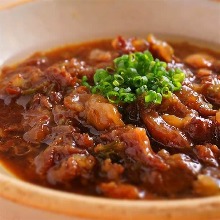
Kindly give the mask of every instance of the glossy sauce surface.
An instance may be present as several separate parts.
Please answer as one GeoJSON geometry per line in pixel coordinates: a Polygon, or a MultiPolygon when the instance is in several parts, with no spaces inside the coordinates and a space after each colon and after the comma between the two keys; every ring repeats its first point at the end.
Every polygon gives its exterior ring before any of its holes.
{"type": "Polygon", "coordinates": [[[126,39],[119,37],[115,39],[86,43],[54,50],[47,53],[37,53],[28,59],[15,66],[5,67],[2,71],[0,82],[0,159],[3,164],[21,179],[44,186],[66,191],[89,195],[128,199],[163,199],[207,196],[219,194],[220,170],[219,171],[220,159],[220,54],[211,50],[197,47],[187,43],[168,43],[161,41],[151,35],[146,39],[132,38],[126,39]],[[167,62],[171,66],[177,66],[185,72],[186,78],[180,91],[176,92],[169,98],[163,100],[161,105],[146,105],[139,98],[135,103],[113,105],[100,95],[93,94],[85,87],[81,85],[81,79],[85,74],[91,82],[96,69],[112,66],[114,58],[136,51],[144,51],[148,49],[157,58],[167,62]]]}

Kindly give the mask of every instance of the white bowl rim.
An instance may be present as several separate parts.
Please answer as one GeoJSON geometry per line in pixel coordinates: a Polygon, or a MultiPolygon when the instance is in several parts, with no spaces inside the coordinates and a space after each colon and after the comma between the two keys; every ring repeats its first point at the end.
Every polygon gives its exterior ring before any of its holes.
{"type": "MultiPolygon", "coordinates": [[[[182,216],[188,212],[192,215],[193,211],[195,215],[203,215],[205,211],[211,218],[211,215],[220,217],[220,213],[216,212],[220,205],[220,196],[212,196],[203,198],[163,200],[122,200],[118,199],[102,198],[80,195],[51,189],[35,185],[10,176],[5,175],[0,173],[0,184],[1,188],[0,193],[0,197],[4,198],[16,203],[35,208],[71,216],[75,216],[96,219],[103,219],[103,215],[107,219],[112,219],[111,215],[114,211],[114,215],[121,217],[121,218],[126,216],[138,218],[138,216],[146,216],[150,213],[153,217],[154,215],[161,216],[160,212],[168,216],[182,216]],[[202,207],[203,211],[204,212],[200,213],[200,208],[202,207]],[[100,208],[104,214],[100,215],[100,208]],[[89,212],[82,209],[88,208],[89,212]],[[172,208],[172,213],[169,212],[172,208]],[[75,208],[72,207],[74,203],[75,208]]],[[[3,9],[6,10],[17,5],[8,5],[10,6],[3,9]]],[[[26,2],[31,2],[31,0],[27,0],[19,4],[19,6],[26,2]]]]}
{"type": "Polygon", "coordinates": [[[187,212],[197,214],[195,215],[201,214],[200,208],[203,207],[203,211],[211,217],[211,215],[216,215],[216,207],[220,207],[220,196],[213,196],[201,198],[196,198],[164,200],[127,200],[104,198],[75,194],[47,188],[32,184],[13,177],[4,175],[0,173],[0,184],[1,188],[0,192],[0,196],[13,202],[34,208],[61,214],[77,217],[81,217],[95,219],[102,219],[99,214],[100,208],[105,216],[111,216],[112,212],[119,217],[129,216],[129,217],[149,215],[149,211],[153,215],[165,214],[172,216],[179,216],[187,212]],[[83,211],[86,207],[87,212],[83,211]],[[172,213],[169,212],[172,208],[172,213]]]}

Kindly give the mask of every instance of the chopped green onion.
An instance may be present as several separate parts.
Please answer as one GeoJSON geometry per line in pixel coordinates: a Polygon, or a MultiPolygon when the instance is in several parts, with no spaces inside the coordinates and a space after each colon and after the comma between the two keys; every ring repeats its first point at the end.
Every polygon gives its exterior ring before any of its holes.
{"type": "Polygon", "coordinates": [[[173,81],[176,82],[183,82],[185,78],[185,74],[182,72],[178,73],[176,73],[173,77],[173,81]]]}
{"type": "Polygon", "coordinates": [[[177,82],[173,82],[174,86],[174,89],[172,90],[176,91],[180,90],[182,85],[181,84],[180,82],[176,81],[177,82]]]}
{"type": "Polygon", "coordinates": [[[107,82],[103,82],[100,87],[102,88],[100,88],[103,93],[105,93],[111,91],[112,91],[113,87],[112,87],[111,83],[107,82]]]}
{"type": "Polygon", "coordinates": [[[94,87],[93,87],[91,91],[92,91],[93,94],[100,93],[101,93],[101,89],[100,86],[96,86],[94,87]]]}
{"type": "Polygon", "coordinates": [[[119,101],[119,93],[115,91],[111,91],[107,93],[107,97],[109,101],[109,102],[114,103],[118,103],[119,101]]]}
{"type": "Polygon", "coordinates": [[[171,96],[171,92],[168,87],[165,87],[161,89],[161,93],[163,97],[167,98],[171,96]]]}
{"type": "Polygon", "coordinates": [[[82,85],[87,87],[90,88],[91,88],[91,87],[87,81],[88,80],[87,76],[83,76],[82,79],[82,85]]]}
{"type": "Polygon", "coordinates": [[[180,90],[183,82],[185,78],[185,74],[179,69],[171,68],[168,67],[167,63],[163,62],[158,59],[154,59],[152,55],[148,50],[143,53],[139,52],[131,53],[128,55],[123,55],[119,57],[114,60],[114,67],[108,67],[104,70],[105,69],[100,69],[96,70],[93,78],[94,82],[94,86],[92,86],[87,82],[88,80],[85,75],[82,79],[82,85],[86,86],[91,89],[92,93],[100,93],[105,97],[112,103],[130,103],[136,100],[138,96],[143,96],[146,103],[151,103],[160,104],[162,101],[162,97],[167,98],[171,96],[172,92],[180,90]]]}
{"type": "Polygon", "coordinates": [[[133,85],[136,87],[141,87],[143,85],[143,81],[141,76],[137,76],[133,78],[133,85]]]}
{"type": "Polygon", "coordinates": [[[145,97],[145,102],[147,103],[154,102],[154,101],[157,97],[157,93],[155,91],[151,90],[150,89],[145,97]]]}
{"type": "Polygon", "coordinates": [[[120,93],[119,96],[120,100],[124,101],[122,102],[127,102],[128,103],[132,102],[136,100],[136,96],[134,94],[126,93],[120,93]]]}
{"type": "Polygon", "coordinates": [[[124,83],[124,80],[122,76],[118,74],[115,74],[114,77],[113,85],[116,86],[118,86],[124,83]]]}
{"type": "Polygon", "coordinates": [[[97,71],[96,69],[96,72],[94,76],[94,83],[97,84],[109,76],[109,74],[106,70],[102,69],[98,69],[97,71]]]}
{"type": "Polygon", "coordinates": [[[156,104],[161,104],[162,100],[162,95],[159,93],[158,92],[156,98],[153,102],[156,104]]]}

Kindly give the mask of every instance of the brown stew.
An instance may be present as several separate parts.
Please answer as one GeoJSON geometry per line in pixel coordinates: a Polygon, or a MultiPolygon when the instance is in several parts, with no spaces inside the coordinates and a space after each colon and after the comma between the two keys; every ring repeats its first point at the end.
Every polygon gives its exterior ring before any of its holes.
{"type": "Polygon", "coordinates": [[[187,43],[168,43],[161,41],[151,35],[146,39],[132,38],[126,39],[119,37],[113,40],[104,40],[71,46],[45,53],[37,53],[28,59],[15,66],[3,68],[0,81],[0,159],[4,165],[20,178],[32,183],[56,189],[88,195],[116,198],[137,199],[156,199],[197,197],[215,195],[220,193],[220,60],[220,54],[210,50],[197,47],[187,43]],[[181,91],[176,92],[169,98],[164,98],[160,105],[146,105],[139,100],[130,104],[111,104],[102,95],[93,94],[80,83],[83,76],[87,76],[91,84],[96,69],[111,66],[115,58],[127,53],[148,50],[156,57],[182,69],[186,75],[181,91]]]}

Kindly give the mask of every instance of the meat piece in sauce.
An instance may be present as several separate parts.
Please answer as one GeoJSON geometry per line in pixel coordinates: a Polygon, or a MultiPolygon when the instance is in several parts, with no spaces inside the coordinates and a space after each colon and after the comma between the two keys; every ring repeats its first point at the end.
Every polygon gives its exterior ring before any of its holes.
{"type": "Polygon", "coordinates": [[[219,165],[218,163],[220,155],[220,151],[216,145],[207,144],[205,145],[196,145],[194,149],[194,151],[196,154],[199,160],[200,160],[210,166],[218,167],[219,165]]]}
{"type": "Polygon", "coordinates": [[[98,186],[98,190],[101,194],[106,196],[107,197],[113,198],[130,199],[137,199],[141,196],[139,196],[139,192],[138,188],[133,186],[133,185],[118,183],[112,182],[108,182],[110,183],[102,183],[99,185],[98,186]]]}
{"type": "Polygon", "coordinates": [[[193,139],[195,143],[200,143],[211,142],[213,137],[214,139],[215,137],[213,136],[214,132],[214,125],[213,121],[199,117],[194,117],[185,125],[183,130],[189,135],[191,139],[193,139]]]}
{"type": "Polygon", "coordinates": [[[18,68],[16,71],[8,70],[6,68],[6,72],[7,76],[3,75],[5,73],[1,74],[0,85],[0,98],[4,100],[5,100],[6,105],[10,103],[12,97],[16,97],[22,95],[31,94],[40,90],[44,88],[48,84],[45,76],[43,72],[37,67],[31,66],[33,67],[26,66],[18,68]]]}
{"type": "Polygon", "coordinates": [[[126,126],[128,127],[124,127],[117,129],[113,130],[110,132],[102,135],[101,137],[102,139],[110,141],[110,142],[117,141],[120,143],[124,143],[126,145],[121,147],[123,148],[125,154],[137,161],[142,163],[142,164],[151,166],[160,169],[167,169],[166,165],[161,158],[156,155],[151,148],[149,140],[145,130],[142,128],[136,127],[138,128],[134,128],[130,126],[126,126]]]}
{"type": "Polygon", "coordinates": [[[94,72],[94,68],[90,66],[84,61],[80,60],[76,58],[72,58],[72,59],[63,63],[64,68],[65,66],[66,71],[70,73],[70,74],[74,79],[74,77],[81,78],[84,76],[86,76],[90,79],[92,79],[94,72]]]}
{"type": "Polygon", "coordinates": [[[110,158],[104,160],[101,166],[101,175],[106,177],[109,180],[116,180],[114,181],[120,180],[120,178],[124,171],[124,167],[121,164],[117,163],[113,163],[110,158]]]}
{"type": "Polygon", "coordinates": [[[166,123],[158,113],[154,111],[148,112],[144,110],[142,110],[141,115],[141,117],[147,128],[149,132],[156,141],[168,147],[183,148],[189,148],[191,145],[191,143],[187,138],[183,132],[182,132],[177,128],[166,123]]]}
{"type": "Polygon", "coordinates": [[[219,54],[203,50],[183,43],[181,47],[174,43],[169,44],[150,35],[147,39],[118,37],[112,41],[102,41],[58,50],[50,53],[38,54],[15,67],[3,69],[0,83],[1,87],[0,96],[4,101],[0,103],[2,111],[0,119],[0,157],[21,174],[22,178],[43,185],[67,191],[114,198],[131,199],[152,199],[208,196],[219,194],[220,170],[219,172],[220,124],[219,105],[220,101],[219,80],[219,54]],[[128,54],[138,51],[142,52],[149,49],[155,57],[168,62],[168,68],[179,68],[186,74],[186,78],[180,91],[173,93],[169,98],[163,98],[161,105],[142,103],[139,98],[135,102],[128,104],[113,104],[100,95],[94,94],[81,84],[82,77],[86,76],[89,82],[93,85],[93,76],[97,68],[112,67],[115,58],[124,54],[128,54]],[[14,157],[13,161],[7,160],[14,157]]]}
{"type": "Polygon", "coordinates": [[[194,54],[190,55],[189,56],[185,58],[185,62],[189,65],[195,68],[210,68],[215,60],[214,57],[211,56],[207,54],[203,54],[202,53],[198,54],[194,54]]]}
{"type": "Polygon", "coordinates": [[[39,143],[44,140],[45,137],[49,134],[50,130],[49,126],[48,126],[51,121],[51,117],[52,117],[50,110],[51,104],[48,99],[47,97],[40,95],[36,95],[33,99],[31,108],[25,111],[23,115],[23,127],[24,127],[26,131],[23,136],[24,140],[28,142],[35,143],[39,143]]]}
{"type": "Polygon", "coordinates": [[[187,190],[192,190],[193,184],[196,177],[200,171],[201,169],[201,165],[199,162],[193,161],[190,157],[185,154],[177,154],[169,155],[169,153],[160,152],[158,153],[162,158],[163,156],[164,161],[169,165],[169,169],[165,170],[162,172],[155,170],[150,171],[148,175],[143,175],[143,181],[146,181],[146,184],[150,184],[150,187],[151,185],[153,191],[157,191],[158,192],[162,195],[166,195],[168,194],[172,196],[178,193],[180,194],[187,190]],[[176,175],[180,176],[178,177],[180,178],[176,178],[176,175]]]}
{"type": "Polygon", "coordinates": [[[85,149],[90,147],[94,144],[86,135],[80,134],[75,133],[75,129],[70,126],[58,126],[53,129],[51,134],[47,138],[44,142],[46,142],[49,146],[40,154],[35,158],[35,164],[37,168],[37,172],[42,175],[46,175],[48,181],[52,184],[63,183],[65,184],[65,181],[71,180],[79,176],[85,176],[93,167],[95,163],[95,160],[92,155],[88,154],[88,153],[85,149]]]}
{"type": "Polygon", "coordinates": [[[70,73],[66,70],[65,66],[59,65],[61,66],[57,66],[55,65],[51,67],[49,67],[46,71],[46,75],[49,82],[53,84],[53,83],[59,86],[59,88],[71,86],[74,86],[77,80],[74,76],[73,78],[70,73]]]}
{"type": "Polygon", "coordinates": [[[154,36],[150,34],[147,39],[150,44],[150,51],[152,51],[152,53],[161,59],[166,61],[167,62],[173,61],[172,60],[174,55],[174,51],[173,49],[167,42],[159,40],[154,36]]]}
{"type": "Polygon", "coordinates": [[[115,50],[118,51],[123,54],[126,53],[126,54],[132,52],[140,51],[142,52],[148,49],[149,47],[149,43],[145,40],[144,39],[132,38],[126,39],[120,36],[113,40],[112,45],[115,50]]]}
{"type": "Polygon", "coordinates": [[[182,91],[176,92],[176,94],[183,104],[184,104],[188,107],[197,111],[202,116],[211,116],[216,114],[216,110],[213,110],[211,104],[205,101],[202,95],[196,92],[192,89],[186,86],[183,86],[181,90],[182,91]]]}
{"type": "Polygon", "coordinates": [[[58,184],[56,183],[68,184],[70,180],[72,180],[78,177],[84,177],[82,178],[87,179],[91,178],[91,176],[92,170],[95,164],[95,160],[93,156],[84,154],[74,154],[63,160],[58,164],[57,164],[49,169],[47,175],[48,182],[52,184],[53,185],[58,184]]]}
{"type": "Polygon", "coordinates": [[[98,130],[103,130],[111,128],[119,127],[124,125],[124,123],[121,118],[122,118],[120,114],[115,106],[109,103],[108,103],[106,99],[99,95],[92,95],[88,100],[85,105],[85,116],[88,124],[92,125],[94,127],[98,130]]]}

